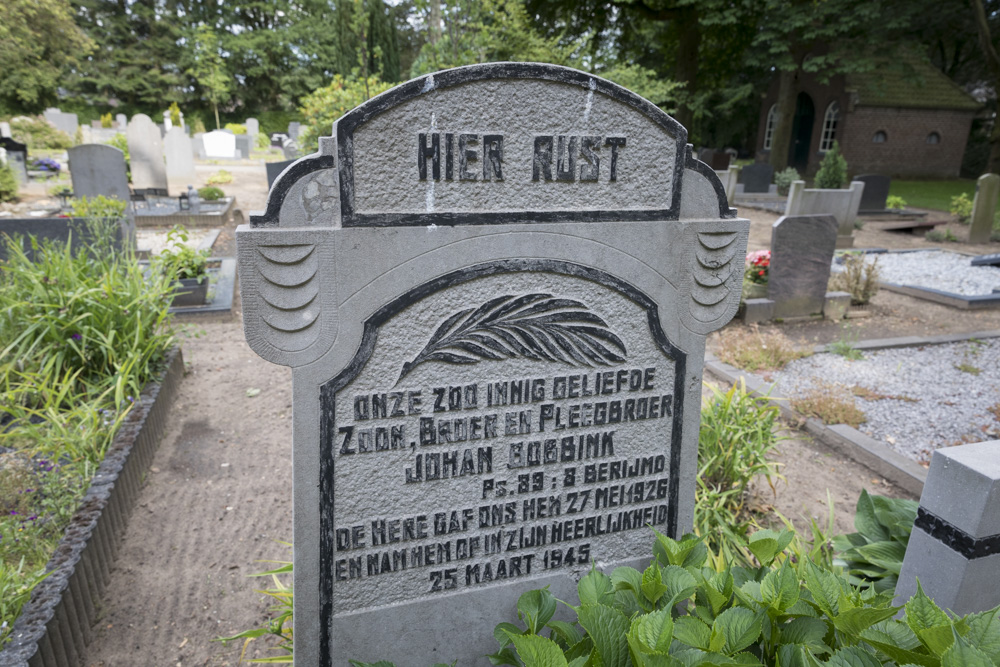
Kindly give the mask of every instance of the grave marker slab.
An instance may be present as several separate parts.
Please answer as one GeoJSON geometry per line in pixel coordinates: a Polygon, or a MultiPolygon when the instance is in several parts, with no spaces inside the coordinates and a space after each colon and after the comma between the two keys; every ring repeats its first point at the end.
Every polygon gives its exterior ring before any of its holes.
{"type": "Polygon", "coordinates": [[[861,196],[860,209],[863,212],[880,212],[886,210],[886,203],[889,193],[891,182],[891,177],[875,174],[866,174],[855,177],[852,181],[859,181],[864,183],[864,189],[861,196]]]}
{"type": "Polygon", "coordinates": [[[69,165],[74,196],[79,197],[92,197],[100,195],[116,198],[128,202],[130,197],[126,166],[123,152],[118,148],[101,144],[85,144],[68,149],[69,165]]]}
{"type": "Polygon", "coordinates": [[[289,166],[295,162],[294,160],[287,160],[289,161],[271,162],[265,164],[269,190],[277,178],[288,166],[289,166]]]}
{"type": "Polygon", "coordinates": [[[128,122],[127,115],[120,113],[116,115],[117,129],[123,132],[126,130],[128,122]]]}
{"type": "Polygon", "coordinates": [[[774,317],[779,318],[807,316],[823,312],[831,265],[837,242],[838,221],[831,215],[782,216],[772,227],[771,260],[768,276],[768,298],[774,301],[774,317]]]}
{"type": "Polygon", "coordinates": [[[970,262],[971,266],[1000,266],[1000,253],[989,254],[977,256],[972,258],[970,262]]]}
{"type": "Polygon", "coordinates": [[[243,159],[249,159],[251,148],[252,150],[253,139],[248,133],[243,135],[235,135],[235,141],[236,157],[243,159]]]}
{"type": "Polygon", "coordinates": [[[297,140],[300,133],[301,123],[297,122],[289,122],[287,134],[293,140],[297,140]]]}
{"type": "Polygon", "coordinates": [[[259,121],[255,118],[247,118],[245,123],[246,130],[248,135],[252,137],[254,142],[256,141],[256,137],[259,132],[259,121]]]}
{"type": "Polygon", "coordinates": [[[132,184],[135,189],[145,189],[150,188],[167,189],[168,185],[164,157],[162,137],[159,127],[145,114],[136,114],[129,122],[127,128],[127,136],[132,184]]]}
{"type": "Polygon", "coordinates": [[[773,167],[767,163],[755,163],[742,168],[741,176],[744,187],[743,192],[748,194],[751,193],[768,193],[773,176],[773,167]]]}
{"type": "Polygon", "coordinates": [[[175,125],[166,134],[164,140],[164,146],[168,184],[172,192],[183,192],[186,186],[195,182],[195,171],[192,141],[181,127],[175,125]]]}
{"type": "Polygon", "coordinates": [[[236,139],[234,134],[221,130],[214,130],[202,135],[206,158],[215,158],[234,159],[236,156],[236,139]]]}
{"type": "Polygon", "coordinates": [[[48,108],[43,114],[46,120],[61,131],[67,134],[70,138],[74,138],[79,125],[78,116],[74,113],[66,113],[57,108],[48,108]]]}
{"type": "Polygon", "coordinates": [[[1000,175],[989,173],[979,177],[977,184],[968,239],[969,243],[988,243],[1000,194],[1000,175]]]}
{"type": "Polygon", "coordinates": [[[479,665],[496,646],[488,628],[516,617],[515,602],[523,591],[548,585],[559,599],[575,600],[575,582],[595,560],[605,568],[648,561],[652,526],[675,537],[692,529],[704,336],[728,322],[738,307],[749,221],[737,219],[713,170],[692,157],[685,129],[655,106],[607,80],[553,65],[502,63],[437,72],[401,85],[342,116],[314,154],[295,161],[271,186],[266,209],[237,231],[246,338],[258,355],[293,368],[296,664],[326,667],[352,659],[417,665],[445,661],[479,665]],[[389,642],[372,628],[400,628],[389,642]]]}
{"type": "Polygon", "coordinates": [[[19,183],[24,184],[28,182],[27,163],[27,148],[26,144],[20,143],[9,137],[0,137],[0,146],[6,150],[6,160],[8,165],[13,171],[19,183]]]}
{"type": "Polygon", "coordinates": [[[11,131],[10,124],[5,121],[0,122],[0,138],[11,138],[11,131]]]}

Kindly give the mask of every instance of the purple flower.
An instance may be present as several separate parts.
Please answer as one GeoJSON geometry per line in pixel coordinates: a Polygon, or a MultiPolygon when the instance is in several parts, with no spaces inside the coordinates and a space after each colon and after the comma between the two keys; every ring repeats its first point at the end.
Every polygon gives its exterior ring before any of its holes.
{"type": "Polygon", "coordinates": [[[72,339],[77,340],[77,341],[82,340],[82,335],[78,333],[75,333],[71,335],[72,339]]]}

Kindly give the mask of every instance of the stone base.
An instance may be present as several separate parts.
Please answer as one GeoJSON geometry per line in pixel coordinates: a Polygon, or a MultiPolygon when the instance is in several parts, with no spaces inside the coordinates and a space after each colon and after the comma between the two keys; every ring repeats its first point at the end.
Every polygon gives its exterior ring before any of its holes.
{"type": "Polygon", "coordinates": [[[1000,588],[992,583],[984,586],[984,582],[996,582],[1000,577],[1000,554],[977,558],[969,559],[930,535],[919,527],[914,527],[910,538],[896,591],[895,605],[904,604],[916,591],[916,582],[918,578],[925,593],[940,606],[961,615],[992,609],[1000,604],[1000,588]]]}
{"type": "Polygon", "coordinates": [[[854,248],[854,240],[853,236],[844,236],[838,235],[835,248],[839,249],[854,248]]]}
{"type": "Polygon", "coordinates": [[[836,321],[844,319],[850,307],[851,299],[851,295],[846,292],[836,292],[826,292],[823,313],[826,318],[836,321]]]}
{"type": "Polygon", "coordinates": [[[744,322],[748,324],[769,321],[773,319],[775,302],[772,300],[764,298],[756,298],[744,300],[744,305],[742,318],[744,322]]]}

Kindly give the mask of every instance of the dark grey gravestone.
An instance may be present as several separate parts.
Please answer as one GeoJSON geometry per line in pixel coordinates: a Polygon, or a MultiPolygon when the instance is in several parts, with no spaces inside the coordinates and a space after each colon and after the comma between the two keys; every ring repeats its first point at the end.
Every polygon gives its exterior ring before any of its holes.
{"type": "Polygon", "coordinates": [[[989,254],[977,256],[972,258],[970,262],[972,266],[1000,266],[1000,253],[989,254]]]}
{"type": "Polygon", "coordinates": [[[127,202],[131,199],[124,156],[120,149],[102,144],[85,144],[68,149],[70,172],[74,197],[94,197],[100,195],[115,198],[127,202]]]}
{"type": "Polygon", "coordinates": [[[889,194],[891,179],[890,177],[877,174],[868,174],[855,177],[853,180],[865,183],[860,205],[860,211],[865,212],[873,212],[884,211],[886,207],[886,201],[889,194]]]}
{"type": "Polygon", "coordinates": [[[554,65],[504,63],[462,67],[411,80],[343,115],[314,153],[291,164],[270,188],[266,211],[236,231],[245,331],[250,347],[269,361],[293,367],[295,664],[312,667],[385,659],[406,666],[440,662],[479,665],[497,646],[488,629],[516,617],[516,598],[529,589],[548,586],[558,598],[575,603],[576,580],[596,561],[604,569],[649,562],[652,525],[675,537],[692,530],[702,370],[706,335],[730,321],[738,306],[749,221],[736,219],[714,170],[691,157],[684,128],[651,103],[604,79],[554,65]]]}
{"type": "Polygon", "coordinates": [[[26,144],[20,143],[9,137],[0,137],[0,146],[6,150],[7,163],[12,170],[19,183],[24,184],[28,182],[27,163],[27,148],[26,144]]]}
{"type": "Polygon", "coordinates": [[[286,161],[266,163],[266,170],[269,190],[277,178],[286,168],[292,164],[296,160],[288,160],[286,161]]]}
{"type": "MultiPolygon", "coordinates": [[[[92,239],[84,218],[0,218],[0,262],[7,259],[7,238],[20,238],[21,247],[28,257],[34,261],[35,255],[31,241],[32,236],[40,242],[47,241],[60,244],[71,243],[71,247],[75,252],[86,246],[92,239]]],[[[121,246],[121,232],[114,241],[117,248],[121,246]]]]}
{"type": "Polygon", "coordinates": [[[709,164],[713,170],[720,171],[728,170],[731,160],[731,155],[724,151],[715,151],[709,164]]]}
{"type": "Polygon", "coordinates": [[[235,138],[236,156],[240,159],[249,159],[253,141],[253,137],[247,133],[242,135],[236,135],[235,138]]]}
{"type": "Polygon", "coordinates": [[[744,193],[768,193],[773,177],[773,167],[767,163],[755,163],[744,167],[741,171],[741,175],[744,186],[744,193]]]}
{"type": "Polygon", "coordinates": [[[768,276],[768,298],[775,302],[774,318],[806,316],[822,313],[837,239],[838,222],[833,216],[827,215],[782,216],[772,227],[771,260],[768,276]]]}

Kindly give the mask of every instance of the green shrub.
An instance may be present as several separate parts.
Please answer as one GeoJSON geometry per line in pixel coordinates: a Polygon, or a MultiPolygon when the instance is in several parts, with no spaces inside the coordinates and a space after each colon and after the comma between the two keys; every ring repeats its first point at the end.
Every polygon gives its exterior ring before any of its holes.
{"type": "Polygon", "coordinates": [[[10,120],[11,133],[14,139],[27,145],[29,152],[40,149],[47,149],[66,150],[74,145],[73,138],[56,128],[41,117],[32,118],[26,117],[21,117],[10,120]]]}
{"type": "Polygon", "coordinates": [[[838,141],[834,141],[832,148],[827,151],[815,176],[815,187],[823,189],[842,189],[847,183],[848,164],[840,152],[838,141]]]}
{"type": "Polygon", "coordinates": [[[795,181],[801,178],[797,170],[792,167],[788,167],[775,175],[774,179],[777,189],[777,193],[782,196],[787,196],[789,192],[791,184],[795,181]]]}
{"type": "Polygon", "coordinates": [[[265,150],[269,148],[271,144],[269,135],[263,132],[259,132],[256,136],[255,143],[255,147],[261,150],[265,150]]]}
{"type": "Polygon", "coordinates": [[[220,170],[215,173],[210,175],[206,180],[207,184],[212,185],[227,184],[233,182],[233,177],[232,173],[226,170],[220,170]]]}
{"type": "Polygon", "coordinates": [[[951,214],[956,216],[957,220],[963,224],[969,224],[971,220],[973,201],[969,199],[968,195],[964,192],[952,197],[949,210],[951,214]]]}
{"type": "Polygon", "coordinates": [[[929,230],[925,233],[925,238],[930,241],[935,242],[958,242],[959,240],[957,236],[948,228],[944,228],[944,230],[935,229],[929,230]]]}
{"type": "Polygon", "coordinates": [[[310,153],[317,149],[319,136],[329,136],[333,123],[342,116],[368,99],[396,85],[382,81],[376,76],[369,77],[367,85],[363,79],[345,78],[337,73],[330,84],[315,91],[302,99],[302,106],[300,110],[304,118],[304,123],[298,144],[305,153],[310,153]]]}
{"type": "Polygon", "coordinates": [[[204,186],[206,187],[199,188],[197,192],[200,198],[205,201],[216,201],[222,199],[225,195],[223,191],[219,188],[214,186],[204,186]]]}
{"type": "Polygon", "coordinates": [[[0,202],[10,202],[18,199],[19,188],[19,184],[12,168],[8,165],[0,164],[0,202]]]}
{"type": "Polygon", "coordinates": [[[175,100],[170,105],[168,109],[170,119],[173,126],[179,127],[181,124],[181,112],[179,106],[175,100]]]}
{"type": "Polygon", "coordinates": [[[178,280],[197,278],[200,284],[207,276],[207,268],[208,250],[195,250],[187,245],[188,237],[187,231],[183,226],[175,225],[167,235],[167,246],[153,261],[153,266],[171,282],[178,280]]]}
{"type": "Polygon", "coordinates": [[[244,124],[230,123],[226,123],[223,129],[233,132],[233,134],[240,135],[246,134],[247,130],[244,124]]]}
{"type": "Polygon", "coordinates": [[[899,210],[904,209],[907,205],[906,201],[903,197],[896,195],[889,195],[886,199],[886,209],[899,210]]]}
{"type": "Polygon", "coordinates": [[[202,133],[206,132],[206,127],[204,121],[200,116],[196,116],[191,124],[193,134],[202,133]]]}
{"type": "Polygon", "coordinates": [[[108,113],[102,114],[100,118],[100,123],[102,128],[107,129],[112,127],[113,121],[112,115],[109,111],[108,113]]]}

